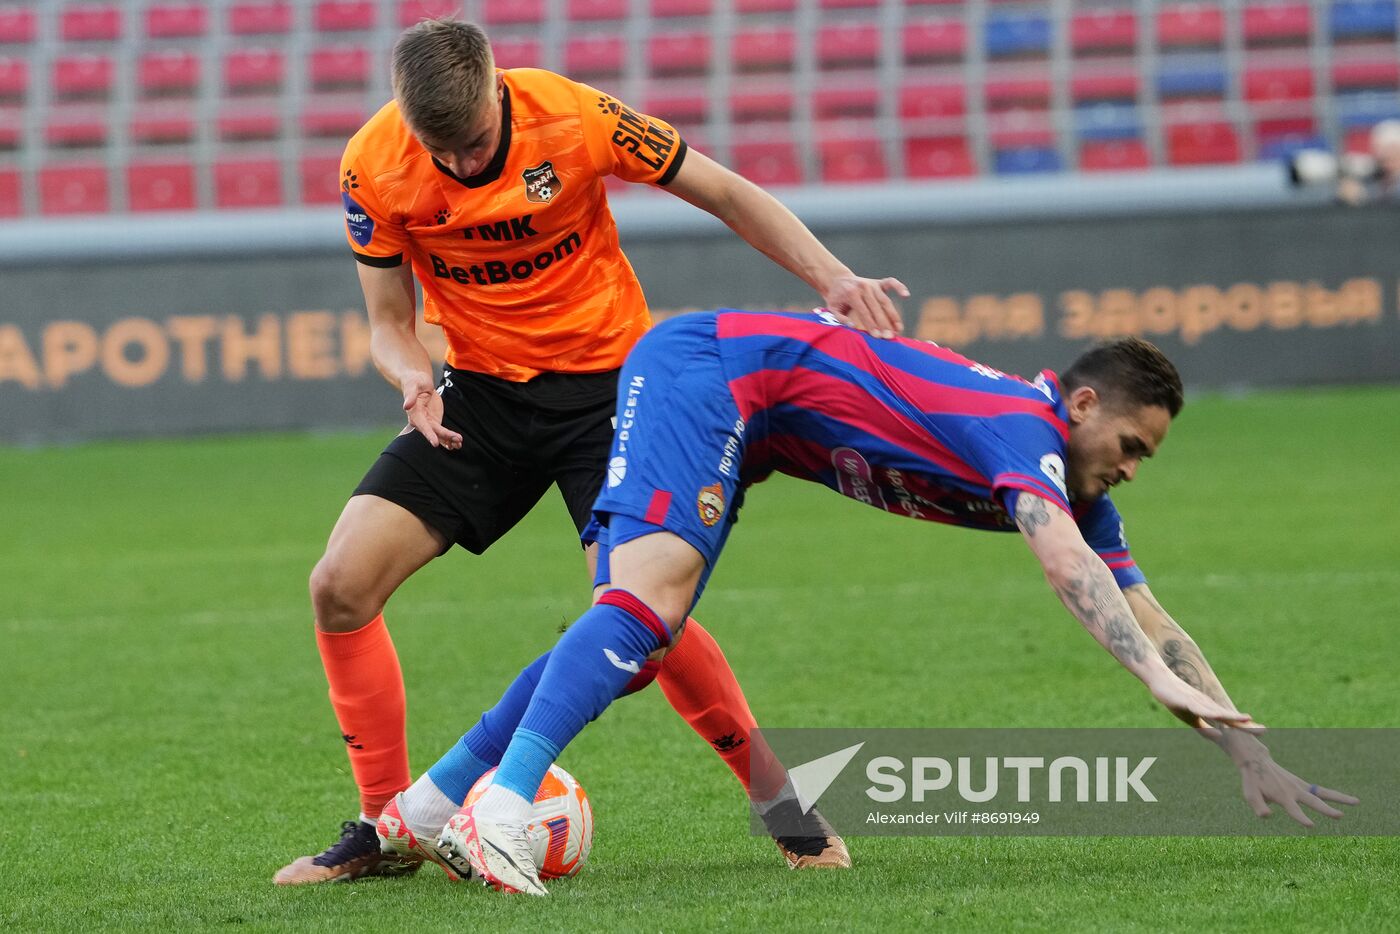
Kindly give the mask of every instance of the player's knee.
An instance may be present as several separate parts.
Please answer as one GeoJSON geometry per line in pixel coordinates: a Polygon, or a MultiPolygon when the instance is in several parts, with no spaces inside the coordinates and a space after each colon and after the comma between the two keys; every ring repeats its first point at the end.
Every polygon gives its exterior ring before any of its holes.
{"type": "Polygon", "coordinates": [[[324,631],[335,632],[351,631],[364,625],[377,613],[363,589],[355,586],[354,577],[328,553],[317,564],[310,575],[309,588],[317,627],[324,631]]]}

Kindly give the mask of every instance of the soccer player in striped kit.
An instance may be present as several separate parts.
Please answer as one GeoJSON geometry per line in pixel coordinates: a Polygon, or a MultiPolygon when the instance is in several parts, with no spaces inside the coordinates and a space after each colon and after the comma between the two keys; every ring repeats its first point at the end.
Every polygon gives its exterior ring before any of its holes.
{"type": "Polygon", "coordinates": [[[1153,345],[1133,337],[1090,350],[1061,375],[1045,370],[1031,382],[997,371],[933,344],[909,339],[878,340],[842,324],[830,313],[788,314],[721,311],[682,316],[662,324],[641,340],[623,366],[609,473],[589,530],[608,545],[595,579],[603,593],[555,646],[485,797],[450,820],[442,838],[489,882],[504,890],[544,895],[523,834],[535,788],[562,748],[624,689],[636,664],[677,639],[722,550],[747,487],[775,471],[810,480],[894,514],[984,530],[1019,531],[1041,564],[1050,586],[1079,622],[1166,707],[1193,726],[1221,726],[1210,732],[1241,769],[1247,801],[1265,815],[1272,800],[1305,824],[1300,803],[1338,818],[1327,800],[1355,803],[1349,796],[1307,784],[1278,766],[1250,731],[1259,726],[1236,709],[1196,645],[1155,601],[1128,548],[1109,488],[1134,477],[1143,459],[1155,455],[1183,402],[1182,383],[1173,365],[1153,345]]]}

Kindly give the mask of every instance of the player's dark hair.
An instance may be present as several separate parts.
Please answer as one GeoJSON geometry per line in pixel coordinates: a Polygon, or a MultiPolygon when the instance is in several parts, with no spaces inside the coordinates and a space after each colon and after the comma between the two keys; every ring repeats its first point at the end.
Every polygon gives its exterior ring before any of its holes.
{"type": "Polygon", "coordinates": [[[495,64],[487,34],[476,24],[450,19],[429,19],[409,28],[397,39],[392,56],[392,77],[394,93],[404,120],[416,135],[435,144],[445,143],[453,139],[471,124],[495,90],[495,64]]]}
{"type": "Polygon", "coordinates": [[[1082,386],[1090,386],[1110,404],[1129,404],[1135,406],[1159,406],[1166,409],[1173,418],[1179,413],[1185,402],[1181,378],[1175,367],[1158,348],[1149,342],[1136,337],[1128,337],[1096,346],[1079,357],[1059,378],[1067,393],[1082,386]]]}

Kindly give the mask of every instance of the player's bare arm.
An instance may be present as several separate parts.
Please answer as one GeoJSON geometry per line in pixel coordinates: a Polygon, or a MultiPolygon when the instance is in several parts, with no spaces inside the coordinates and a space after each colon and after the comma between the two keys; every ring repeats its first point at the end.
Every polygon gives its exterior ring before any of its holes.
{"type": "Polygon", "coordinates": [[[675,178],[666,186],[669,191],[723,221],[745,241],[808,284],[822,296],[827,308],[851,325],[882,338],[892,337],[903,331],[902,316],[889,295],[909,296],[909,290],[896,278],[875,279],[858,276],[831,254],[796,216],[769,193],[695,150],[689,150],[675,178]]]}
{"type": "Polygon", "coordinates": [[[1216,701],[1172,673],[1139,626],[1120,588],[1102,559],[1087,545],[1075,521],[1062,509],[1031,493],[1023,492],[1018,497],[1015,519],[1029,547],[1040,561],[1048,582],[1066,607],[1104,648],[1147,686],[1155,698],[1170,709],[1183,709],[1205,718],[1230,723],[1249,722],[1249,716],[1234,709],[1233,705],[1216,701]]]}
{"type": "Polygon", "coordinates": [[[403,404],[409,423],[433,445],[456,449],[461,447],[461,435],[446,428],[442,424],[443,409],[441,399],[436,393],[431,357],[415,333],[417,313],[413,278],[410,265],[383,268],[359,264],[358,270],[371,328],[371,356],[381,375],[403,393],[403,404]]]}
{"type": "MultiPolygon", "coordinates": [[[[1173,713],[1214,742],[1230,757],[1240,771],[1244,798],[1259,817],[1269,817],[1271,803],[1281,805],[1292,819],[1305,826],[1313,826],[1312,822],[1300,808],[1304,805],[1335,820],[1344,814],[1326,802],[1357,804],[1356,798],[1343,792],[1311,784],[1278,765],[1265,745],[1255,736],[1241,729],[1223,726],[1217,730],[1192,713],[1174,708],[1173,713]]],[[[1146,584],[1137,584],[1126,589],[1124,593],[1135,618],[1168,667],[1182,679],[1216,701],[1235,706],[1197,644],[1157,601],[1146,584]]]]}

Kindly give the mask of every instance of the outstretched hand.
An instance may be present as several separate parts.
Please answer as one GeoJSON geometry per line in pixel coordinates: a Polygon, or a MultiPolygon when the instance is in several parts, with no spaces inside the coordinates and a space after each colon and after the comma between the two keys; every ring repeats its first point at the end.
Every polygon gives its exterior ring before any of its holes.
{"type": "Polygon", "coordinates": [[[1148,682],[1148,686],[1154,698],[1172,711],[1185,711],[1201,719],[1214,721],[1243,730],[1260,731],[1264,729],[1262,725],[1255,723],[1249,714],[1240,712],[1229,705],[1212,699],[1203,692],[1175,676],[1168,674],[1148,682]]]}
{"type": "Polygon", "coordinates": [[[442,422],[444,409],[442,399],[436,392],[430,380],[415,377],[405,382],[402,388],[404,395],[403,407],[411,427],[424,436],[433,447],[442,446],[449,450],[459,450],[462,445],[462,436],[444,426],[442,422]]]}
{"type": "Polygon", "coordinates": [[[1344,813],[1327,802],[1351,805],[1359,804],[1359,799],[1349,794],[1307,782],[1277,764],[1265,746],[1250,737],[1245,744],[1230,749],[1231,755],[1240,771],[1244,798],[1259,818],[1268,818],[1271,814],[1270,804],[1280,805],[1293,820],[1305,827],[1313,827],[1314,823],[1302,809],[1302,805],[1333,819],[1341,819],[1344,813]]]}
{"type": "Polygon", "coordinates": [[[890,277],[877,280],[848,274],[835,279],[823,294],[825,307],[844,323],[882,339],[892,338],[903,332],[903,321],[901,313],[889,296],[893,293],[907,299],[911,293],[900,280],[890,277]]]}

